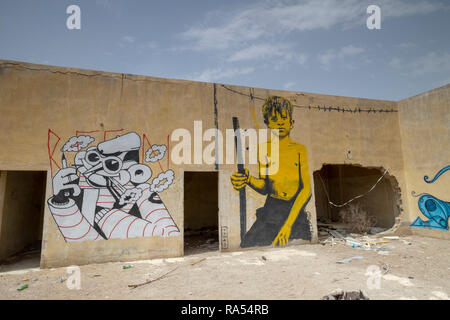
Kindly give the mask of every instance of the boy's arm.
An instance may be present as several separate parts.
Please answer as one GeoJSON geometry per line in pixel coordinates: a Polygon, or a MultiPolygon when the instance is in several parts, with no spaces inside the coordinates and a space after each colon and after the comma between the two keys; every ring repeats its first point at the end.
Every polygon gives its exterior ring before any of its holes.
{"type": "Polygon", "coordinates": [[[235,190],[238,190],[248,185],[257,192],[263,195],[268,194],[268,188],[267,179],[265,175],[261,174],[261,159],[258,159],[258,163],[260,176],[259,178],[254,177],[250,175],[248,169],[245,169],[245,173],[241,173],[235,172],[231,177],[231,182],[235,190]]]}
{"type": "Polygon", "coordinates": [[[296,198],[294,203],[291,209],[288,217],[285,223],[279,232],[272,244],[275,246],[278,243],[283,246],[287,244],[291,233],[291,229],[293,224],[296,220],[301,210],[309,199],[311,194],[311,187],[307,157],[306,148],[302,146],[299,156],[299,161],[301,169],[300,173],[303,184],[303,188],[302,189],[296,198]]]}
{"type": "Polygon", "coordinates": [[[257,192],[263,195],[267,194],[267,184],[266,179],[262,178],[257,178],[250,175],[248,170],[246,169],[245,168],[245,173],[241,174],[236,172],[231,177],[231,182],[233,186],[236,190],[238,190],[248,185],[257,192]]]}

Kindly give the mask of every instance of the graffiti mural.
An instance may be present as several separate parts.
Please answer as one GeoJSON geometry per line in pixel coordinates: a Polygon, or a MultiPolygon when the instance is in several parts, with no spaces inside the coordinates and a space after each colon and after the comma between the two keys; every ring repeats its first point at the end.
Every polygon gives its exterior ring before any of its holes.
{"type": "MultiPolygon", "coordinates": [[[[140,164],[139,157],[140,149],[144,147],[140,136],[134,132],[128,132],[106,141],[106,130],[103,141],[95,145],[96,139],[90,135],[77,135],[70,138],[61,149],[61,164],[56,160],[55,151],[61,138],[49,129],[48,145],[49,157],[52,174],[53,195],[48,201],[48,206],[56,224],[67,242],[76,241],[157,236],[164,237],[177,236],[181,233],[158,194],[173,184],[174,174],[172,170],[163,171],[160,164],[162,172],[149,182],[153,175],[152,169],[144,162],[144,156],[140,164]],[[66,157],[67,153],[75,153],[71,166],[66,157]],[[59,169],[53,174],[53,167],[59,169]],[[50,143],[56,138],[58,139],[56,143],[50,143]]],[[[165,156],[165,146],[153,145],[147,151],[146,162],[157,162],[165,156]],[[156,158],[149,156],[157,149],[156,158]]]]}
{"type": "MultiPolygon", "coordinates": [[[[279,148],[279,162],[277,172],[272,174],[264,174],[264,172],[270,172],[268,168],[271,164],[263,160],[260,153],[259,163],[260,171],[259,177],[252,176],[247,169],[237,167],[238,171],[231,176],[231,183],[236,190],[243,190],[247,185],[260,194],[267,196],[264,206],[256,210],[256,220],[248,231],[244,230],[241,237],[241,247],[263,246],[270,245],[286,245],[289,240],[298,239],[311,240],[311,225],[306,213],[305,208],[311,197],[311,189],[306,147],[290,139],[290,133],[294,123],[292,116],[293,106],[289,100],[279,96],[271,96],[265,100],[262,109],[264,121],[270,130],[278,130],[279,148]]],[[[266,144],[258,146],[263,150],[269,150],[270,140],[266,144]]],[[[270,159],[270,151],[264,156],[270,159]]]]}
{"type": "MultiPolygon", "coordinates": [[[[419,197],[418,204],[419,209],[422,213],[429,220],[423,220],[418,216],[411,225],[413,227],[427,228],[431,228],[443,230],[448,231],[449,229],[448,221],[450,216],[450,203],[439,199],[429,194],[424,193],[417,195],[412,191],[412,195],[415,197],[419,197]]],[[[430,180],[428,176],[424,176],[425,183],[433,183],[445,172],[450,170],[450,166],[446,166],[437,173],[434,178],[430,180]]]]}

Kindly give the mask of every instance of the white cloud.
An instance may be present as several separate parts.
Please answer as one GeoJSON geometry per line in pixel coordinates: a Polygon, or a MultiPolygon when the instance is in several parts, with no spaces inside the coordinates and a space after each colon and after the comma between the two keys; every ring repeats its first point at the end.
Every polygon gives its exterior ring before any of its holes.
{"type": "Polygon", "coordinates": [[[309,57],[305,54],[299,54],[297,57],[297,61],[300,65],[304,65],[306,62],[308,58],[309,57]]]}
{"type": "MultiPolygon", "coordinates": [[[[196,50],[213,49],[225,49],[251,41],[257,40],[264,37],[295,32],[334,28],[347,25],[364,26],[367,15],[366,10],[371,1],[349,0],[298,0],[294,1],[276,0],[262,2],[248,6],[244,9],[232,12],[209,13],[209,23],[204,22],[202,26],[193,26],[181,34],[182,39],[192,42],[190,48],[196,50]]],[[[381,6],[382,19],[432,13],[443,8],[449,8],[442,3],[419,0],[414,1],[398,0],[377,0],[377,5],[381,6]]]]}
{"type": "Polygon", "coordinates": [[[406,75],[420,76],[431,73],[437,73],[450,72],[450,53],[446,53],[440,54],[434,52],[430,52],[425,55],[406,61],[396,57],[391,60],[389,64],[390,67],[401,72],[406,75]]]}
{"type": "Polygon", "coordinates": [[[127,36],[122,37],[122,39],[124,42],[133,43],[135,42],[136,38],[132,36],[127,35],[127,36]]]}
{"type": "Polygon", "coordinates": [[[411,42],[402,42],[404,43],[397,44],[396,47],[402,49],[408,49],[412,48],[417,47],[417,45],[411,42]]]}
{"type": "MultiPolygon", "coordinates": [[[[337,49],[330,49],[324,53],[318,54],[318,60],[319,62],[325,70],[329,70],[333,62],[337,60],[341,63],[344,62],[346,58],[354,58],[361,55],[365,52],[365,49],[363,48],[356,47],[352,45],[348,45],[337,49]]],[[[346,66],[351,69],[353,68],[351,63],[347,61],[346,66]]],[[[368,60],[364,60],[367,62],[368,60]]]]}
{"type": "Polygon", "coordinates": [[[397,57],[393,58],[389,63],[389,66],[392,68],[397,69],[401,69],[402,67],[402,59],[401,59],[397,57]]]}
{"type": "Polygon", "coordinates": [[[183,77],[180,78],[186,79],[190,79],[196,81],[210,82],[214,82],[219,80],[228,78],[232,78],[236,76],[249,74],[255,71],[255,69],[251,67],[247,67],[245,68],[228,68],[225,70],[221,68],[207,69],[201,73],[197,73],[191,76],[183,77]]]}
{"type": "Polygon", "coordinates": [[[411,65],[412,75],[422,75],[427,73],[448,72],[450,71],[450,53],[445,53],[441,55],[435,53],[435,52],[431,52],[426,55],[418,58],[412,61],[411,65]]]}
{"type": "Polygon", "coordinates": [[[286,82],[283,86],[283,87],[285,90],[289,90],[293,88],[294,87],[296,83],[294,82],[288,82],[287,84],[286,82]]]}
{"type": "Polygon", "coordinates": [[[282,44],[260,44],[256,45],[253,45],[235,52],[227,59],[228,62],[232,62],[257,60],[273,58],[278,58],[289,61],[294,60],[302,65],[306,62],[307,58],[307,54],[301,54],[295,53],[295,51],[290,45],[282,44]]]}
{"type": "Polygon", "coordinates": [[[108,0],[96,0],[96,2],[95,0],[96,4],[107,8],[111,8],[112,6],[111,2],[108,0]]]}

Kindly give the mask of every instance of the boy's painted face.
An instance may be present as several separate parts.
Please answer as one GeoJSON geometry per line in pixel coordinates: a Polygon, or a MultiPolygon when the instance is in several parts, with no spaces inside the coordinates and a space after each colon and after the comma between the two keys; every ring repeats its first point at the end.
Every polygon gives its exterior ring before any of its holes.
{"type": "Polygon", "coordinates": [[[279,131],[279,137],[282,138],[288,136],[292,128],[292,124],[291,119],[288,112],[284,110],[280,113],[274,110],[270,116],[268,118],[268,124],[267,124],[270,129],[278,129],[279,131]]]}

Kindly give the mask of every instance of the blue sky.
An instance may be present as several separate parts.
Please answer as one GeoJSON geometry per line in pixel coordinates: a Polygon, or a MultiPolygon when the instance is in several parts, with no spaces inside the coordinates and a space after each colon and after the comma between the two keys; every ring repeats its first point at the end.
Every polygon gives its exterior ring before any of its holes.
{"type": "Polygon", "coordinates": [[[221,0],[168,0],[164,1],[134,0],[1,0],[0,5],[0,59],[4,59],[52,65],[162,77],[223,83],[255,87],[391,100],[399,100],[450,83],[450,2],[445,0],[297,0],[249,1],[221,0]],[[369,30],[366,26],[367,8],[371,3],[381,7],[381,30],[369,30]],[[66,8],[74,3],[81,8],[81,30],[68,30],[66,8]]]}

